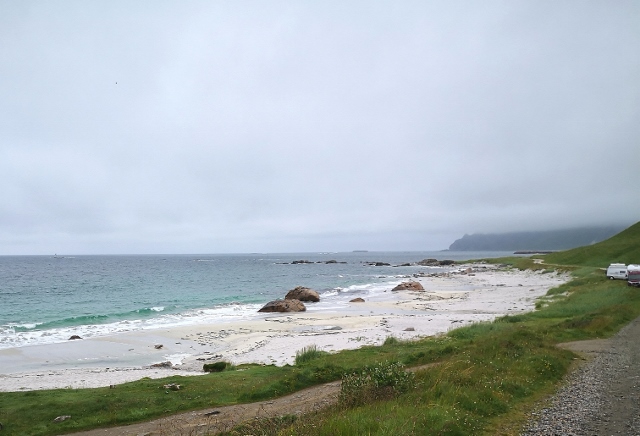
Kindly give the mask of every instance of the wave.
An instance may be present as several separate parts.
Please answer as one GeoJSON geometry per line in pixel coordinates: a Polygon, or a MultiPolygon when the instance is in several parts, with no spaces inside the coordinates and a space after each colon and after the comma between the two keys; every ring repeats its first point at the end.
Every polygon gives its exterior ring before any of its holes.
{"type": "Polygon", "coordinates": [[[136,319],[142,317],[150,317],[165,310],[164,306],[137,309],[132,311],[117,313],[74,316],[52,321],[31,323],[11,323],[5,327],[11,327],[14,332],[24,332],[36,330],[46,330],[60,328],[72,327],[88,325],[99,325],[114,322],[119,320],[136,319]]]}
{"type": "Polygon", "coordinates": [[[250,304],[231,303],[208,308],[169,312],[162,306],[138,309],[130,312],[106,315],[86,315],[39,323],[11,323],[0,326],[0,349],[63,342],[68,340],[71,336],[76,335],[86,338],[105,336],[133,331],[166,328],[203,323],[214,323],[226,320],[243,319],[256,315],[261,305],[250,304]]]}
{"type": "MultiPolygon", "coordinates": [[[[107,336],[133,331],[184,326],[199,324],[215,324],[233,320],[256,319],[263,315],[257,313],[266,301],[260,292],[238,302],[238,296],[226,296],[227,302],[218,297],[218,304],[212,307],[189,309],[176,305],[151,305],[130,311],[98,314],[88,314],[38,322],[8,323],[0,326],[0,349],[63,342],[67,341],[72,335],[78,335],[84,338],[107,336]]],[[[372,277],[374,282],[329,288],[321,292],[321,302],[314,306],[315,311],[332,311],[347,304],[355,296],[376,300],[406,276],[388,276],[372,277]]]]}

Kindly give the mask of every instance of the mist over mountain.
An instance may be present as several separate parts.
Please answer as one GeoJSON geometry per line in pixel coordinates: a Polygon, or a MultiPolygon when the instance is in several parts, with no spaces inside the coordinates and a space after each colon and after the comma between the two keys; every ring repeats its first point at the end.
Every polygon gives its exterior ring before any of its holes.
{"type": "Polygon", "coordinates": [[[593,244],[607,239],[624,230],[625,226],[610,226],[606,227],[594,227],[546,231],[515,232],[498,234],[466,234],[461,238],[453,242],[448,249],[452,251],[547,251],[564,250],[593,244]]]}

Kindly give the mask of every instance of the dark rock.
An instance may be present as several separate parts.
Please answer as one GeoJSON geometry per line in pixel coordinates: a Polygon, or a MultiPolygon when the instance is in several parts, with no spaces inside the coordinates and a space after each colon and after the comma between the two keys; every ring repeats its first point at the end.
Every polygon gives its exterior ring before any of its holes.
{"type": "Polygon", "coordinates": [[[350,302],[357,303],[364,302],[366,301],[362,298],[358,297],[359,298],[355,298],[349,301],[350,302]]]}
{"type": "Polygon", "coordinates": [[[220,372],[227,368],[227,362],[223,361],[219,361],[212,363],[203,365],[203,371],[208,372],[220,372]]]}
{"type": "Polygon", "coordinates": [[[382,262],[365,262],[366,265],[373,266],[391,266],[391,264],[390,263],[382,262]]]}
{"type": "Polygon", "coordinates": [[[68,339],[71,340],[79,340],[83,338],[78,335],[73,335],[68,339]]]}
{"type": "Polygon", "coordinates": [[[163,345],[161,344],[158,344],[154,345],[154,348],[157,349],[162,349],[163,347],[163,345]]]}
{"type": "Polygon", "coordinates": [[[214,410],[214,411],[204,413],[203,415],[206,416],[211,416],[216,415],[222,413],[218,410],[214,410]]]}
{"type": "Polygon", "coordinates": [[[295,260],[290,263],[292,264],[311,264],[314,263],[308,260],[295,260]]]}
{"type": "Polygon", "coordinates": [[[443,261],[439,261],[439,265],[441,266],[445,266],[452,265],[456,262],[453,260],[441,260],[443,261]]]}
{"type": "Polygon", "coordinates": [[[319,294],[316,291],[306,287],[298,286],[287,293],[284,300],[299,300],[305,302],[319,302],[320,300],[319,294]]]}
{"type": "Polygon", "coordinates": [[[284,300],[275,300],[268,303],[257,312],[293,312],[306,311],[306,307],[304,305],[300,300],[294,299],[288,299],[284,300]]]}
{"type": "Polygon", "coordinates": [[[415,328],[413,327],[408,327],[403,330],[405,331],[415,331],[415,328]]]}
{"type": "Polygon", "coordinates": [[[157,363],[150,365],[150,367],[157,368],[170,368],[174,365],[169,361],[167,361],[163,362],[157,363]]]}
{"type": "Polygon", "coordinates": [[[439,265],[439,261],[436,259],[424,259],[422,260],[417,262],[417,265],[424,266],[437,266],[439,265]]]}
{"type": "Polygon", "coordinates": [[[412,281],[408,282],[405,282],[401,283],[392,289],[392,291],[410,290],[413,291],[423,291],[424,289],[422,285],[418,282],[412,281]]]}

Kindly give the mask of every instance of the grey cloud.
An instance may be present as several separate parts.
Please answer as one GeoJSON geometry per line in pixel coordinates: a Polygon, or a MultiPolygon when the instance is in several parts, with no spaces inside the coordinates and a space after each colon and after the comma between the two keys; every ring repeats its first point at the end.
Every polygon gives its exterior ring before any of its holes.
{"type": "Polygon", "coordinates": [[[632,200],[640,178],[637,170],[640,104],[639,5],[635,2],[428,2],[260,2],[190,2],[19,2],[0,5],[0,171],[0,253],[97,252],[187,252],[349,250],[356,248],[395,249],[441,249],[463,233],[528,230],[636,222],[640,208],[632,200]]]}

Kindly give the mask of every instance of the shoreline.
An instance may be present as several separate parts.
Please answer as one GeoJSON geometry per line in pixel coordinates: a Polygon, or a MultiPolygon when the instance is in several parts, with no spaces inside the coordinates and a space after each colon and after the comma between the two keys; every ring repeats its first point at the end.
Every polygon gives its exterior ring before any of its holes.
{"type": "Polygon", "coordinates": [[[381,345],[388,336],[403,340],[433,336],[474,322],[489,321],[503,315],[523,313],[534,309],[536,300],[550,289],[568,281],[568,274],[547,273],[504,269],[488,264],[464,264],[457,272],[406,279],[420,282],[425,291],[385,291],[361,303],[350,303],[330,311],[314,312],[314,303],[306,303],[307,311],[292,313],[269,313],[251,320],[241,320],[130,332],[111,336],[0,350],[0,392],[63,388],[85,388],[115,385],[147,377],[160,378],[174,375],[193,376],[202,375],[202,364],[223,360],[236,364],[250,363],[284,365],[294,363],[296,352],[312,344],[322,351],[334,352],[369,345],[381,345]],[[169,362],[160,367],[151,367],[148,362],[169,362]]]}

